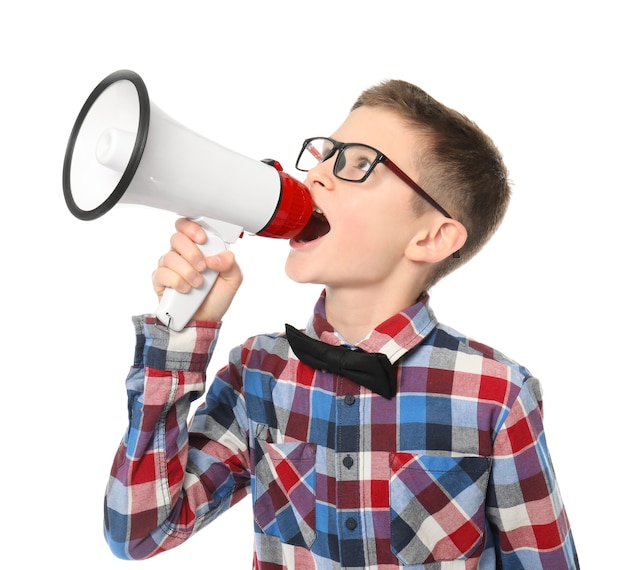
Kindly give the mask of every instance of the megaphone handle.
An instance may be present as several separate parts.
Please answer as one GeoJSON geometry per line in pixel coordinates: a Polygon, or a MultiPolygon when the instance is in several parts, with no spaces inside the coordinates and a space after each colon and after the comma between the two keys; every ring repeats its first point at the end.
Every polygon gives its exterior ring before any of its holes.
{"type": "MultiPolygon", "coordinates": [[[[212,288],[219,274],[217,271],[207,270],[203,274],[204,281],[200,287],[194,288],[189,293],[180,293],[168,287],[164,292],[156,312],[157,318],[170,329],[177,331],[182,330],[192,318],[212,288]]],[[[229,244],[234,242],[240,234],[241,227],[215,220],[210,220],[206,218],[199,218],[194,220],[202,226],[206,235],[206,242],[198,246],[205,257],[217,254],[228,248],[229,244]]]]}

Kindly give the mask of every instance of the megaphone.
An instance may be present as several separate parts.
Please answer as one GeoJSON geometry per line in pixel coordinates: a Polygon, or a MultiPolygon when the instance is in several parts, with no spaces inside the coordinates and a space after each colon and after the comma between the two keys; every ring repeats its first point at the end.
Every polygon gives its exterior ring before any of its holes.
{"type": "MultiPolygon", "coordinates": [[[[96,86],[82,107],[71,132],[65,155],[63,169],[63,188],[66,204],[73,215],[82,220],[93,220],[103,215],[118,203],[137,204],[166,210],[196,220],[206,232],[208,238],[201,248],[205,256],[220,252],[236,241],[243,232],[274,238],[290,238],[296,236],[306,225],[313,211],[312,199],[306,187],[283,171],[275,161],[260,161],[241,155],[199,135],[172,119],[150,101],[145,83],[137,73],[122,69],[109,75],[96,86]]],[[[182,295],[171,289],[165,291],[156,313],[159,320],[173,330],[179,331],[187,324],[214,284],[217,273],[207,270],[204,274],[204,286],[182,295]]]]}

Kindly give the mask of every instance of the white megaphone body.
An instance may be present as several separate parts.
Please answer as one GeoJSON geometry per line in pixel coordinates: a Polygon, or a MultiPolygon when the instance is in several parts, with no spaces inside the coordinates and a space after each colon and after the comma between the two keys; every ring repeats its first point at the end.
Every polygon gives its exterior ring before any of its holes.
{"type": "MultiPolygon", "coordinates": [[[[137,204],[167,210],[195,220],[204,228],[208,238],[201,248],[205,256],[220,252],[236,241],[243,231],[267,237],[290,238],[298,235],[311,217],[313,206],[310,194],[303,184],[283,172],[279,164],[255,160],[227,149],[201,136],[173,120],[150,102],[144,81],[133,71],[121,70],[109,75],[94,89],[81,110],[72,130],[66,151],[63,170],[63,191],[68,208],[79,219],[92,220],[106,213],[117,203],[137,204]]],[[[184,295],[167,288],[156,312],[157,318],[173,330],[180,330],[187,324],[214,284],[217,274],[209,270],[204,273],[204,285],[184,295]]]]}

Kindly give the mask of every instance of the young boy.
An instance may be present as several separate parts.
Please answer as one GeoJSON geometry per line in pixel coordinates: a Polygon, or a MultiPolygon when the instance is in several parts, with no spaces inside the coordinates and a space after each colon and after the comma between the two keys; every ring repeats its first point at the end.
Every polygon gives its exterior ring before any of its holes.
{"type": "Polygon", "coordinates": [[[538,381],[524,368],[494,350],[438,323],[429,305],[428,288],[472,257],[492,235],[506,211],[510,194],[505,166],[491,140],[465,117],[434,100],[418,88],[402,81],[387,81],[362,93],[346,120],[331,137],[306,140],[296,167],[307,172],[306,183],[317,209],[310,225],[292,242],[285,272],[297,282],[325,285],[304,333],[288,326],[286,332],[256,336],[231,351],[229,362],[217,375],[187,429],[190,404],[204,393],[206,368],[217,339],[219,324],[243,278],[231,252],[204,259],[197,246],[205,236],[190,220],[178,220],[170,251],[162,257],[152,279],[158,295],[168,286],[184,293],[199,284],[205,267],[220,271],[219,279],[190,324],[181,332],[169,331],[152,316],[135,317],[137,343],[135,363],[128,378],[130,425],[114,462],[106,497],[105,530],[111,549],[122,558],[143,559],[178,545],[249,493],[253,496],[256,569],[368,568],[481,569],[569,569],[578,567],[574,543],[551,463],[543,431],[541,392],[538,381]],[[329,346],[347,345],[338,355],[329,346]]]}

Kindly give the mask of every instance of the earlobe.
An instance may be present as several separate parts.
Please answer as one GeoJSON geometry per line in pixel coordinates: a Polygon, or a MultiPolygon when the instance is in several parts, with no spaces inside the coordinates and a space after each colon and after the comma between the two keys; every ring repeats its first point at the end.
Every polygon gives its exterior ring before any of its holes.
{"type": "Polygon", "coordinates": [[[464,225],[456,220],[446,218],[440,223],[430,228],[425,228],[415,235],[405,250],[405,256],[412,261],[418,261],[430,263],[436,263],[445,259],[461,249],[467,238],[467,231],[464,225]]]}

